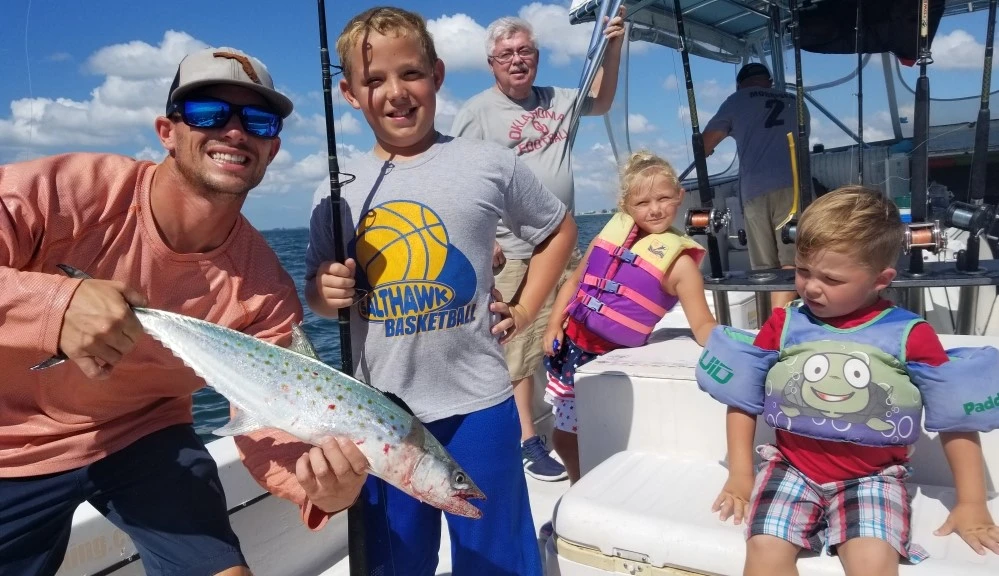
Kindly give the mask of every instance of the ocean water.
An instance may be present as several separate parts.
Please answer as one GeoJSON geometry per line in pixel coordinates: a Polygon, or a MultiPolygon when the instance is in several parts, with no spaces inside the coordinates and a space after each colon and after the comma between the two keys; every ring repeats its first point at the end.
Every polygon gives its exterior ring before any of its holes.
{"type": "MultiPolygon", "coordinates": [[[[305,255],[309,234],[308,229],[264,231],[263,235],[295,282],[300,299],[305,302],[304,289],[305,255]]],[[[211,432],[228,422],[229,408],[226,399],[209,388],[204,388],[195,393],[193,410],[195,427],[199,435],[206,443],[217,438],[211,432]]],[[[334,367],[340,367],[339,329],[336,321],[319,318],[304,305],[305,313],[303,327],[315,347],[320,359],[334,367]]],[[[579,249],[584,252],[588,244],[610,218],[609,214],[576,216],[579,233],[579,249]]]]}

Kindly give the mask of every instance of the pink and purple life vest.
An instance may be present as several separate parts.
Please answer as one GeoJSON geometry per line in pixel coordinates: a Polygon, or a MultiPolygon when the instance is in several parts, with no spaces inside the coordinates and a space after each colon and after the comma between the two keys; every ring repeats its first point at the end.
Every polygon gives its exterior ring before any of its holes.
{"type": "Polygon", "coordinates": [[[646,343],[655,325],[677,303],[677,297],[669,294],[663,289],[663,278],[678,256],[687,252],[699,266],[705,250],[695,241],[672,228],[666,232],[639,237],[639,231],[630,215],[620,212],[615,214],[595,239],[576,296],[566,308],[567,314],[595,334],[608,341],[626,347],[642,346],[646,343]]]}

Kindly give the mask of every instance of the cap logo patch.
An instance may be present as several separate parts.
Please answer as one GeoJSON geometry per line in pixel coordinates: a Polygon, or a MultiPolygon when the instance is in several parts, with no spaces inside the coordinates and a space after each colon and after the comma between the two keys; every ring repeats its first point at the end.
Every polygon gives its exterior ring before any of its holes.
{"type": "Polygon", "coordinates": [[[262,84],[262,83],[252,65],[246,56],[229,52],[218,51],[213,53],[213,57],[219,57],[232,59],[239,62],[247,76],[256,84],[262,84]]]}

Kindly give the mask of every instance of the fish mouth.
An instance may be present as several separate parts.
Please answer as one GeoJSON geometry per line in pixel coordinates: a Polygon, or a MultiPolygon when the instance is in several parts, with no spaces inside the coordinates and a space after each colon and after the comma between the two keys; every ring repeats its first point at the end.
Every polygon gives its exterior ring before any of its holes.
{"type": "Polygon", "coordinates": [[[817,390],[813,390],[816,396],[820,399],[826,402],[833,402],[833,403],[845,401],[851,398],[855,394],[852,392],[845,395],[835,395],[821,392],[817,390]]]}
{"type": "Polygon", "coordinates": [[[451,496],[442,508],[446,511],[453,514],[474,519],[478,519],[482,517],[482,511],[468,501],[474,499],[485,500],[486,496],[477,487],[458,491],[451,496]]]}

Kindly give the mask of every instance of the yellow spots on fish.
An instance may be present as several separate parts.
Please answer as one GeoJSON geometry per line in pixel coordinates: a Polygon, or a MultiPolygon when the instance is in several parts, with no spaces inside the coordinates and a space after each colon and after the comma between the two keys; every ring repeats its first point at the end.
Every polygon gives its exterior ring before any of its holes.
{"type": "Polygon", "coordinates": [[[290,386],[287,384],[281,384],[280,388],[282,392],[287,392],[290,390],[290,386]]]}
{"type": "Polygon", "coordinates": [[[344,400],[344,396],[342,394],[338,394],[336,397],[337,400],[342,401],[344,400]]]}
{"type": "Polygon", "coordinates": [[[317,392],[321,392],[323,391],[323,387],[321,385],[318,385],[314,387],[317,392]]]}
{"type": "Polygon", "coordinates": [[[304,377],[300,374],[298,374],[296,378],[297,378],[297,380],[301,381],[303,378],[304,377]]]}
{"type": "Polygon", "coordinates": [[[369,398],[368,397],[367,402],[368,405],[372,405],[373,403],[373,399],[369,398]]]}
{"type": "Polygon", "coordinates": [[[389,417],[390,420],[395,420],[395,416],[394,414],[390,414],[389,417]]]}
{"type": "Polygon", "coordinates": [[[264,360],[264,364],[269,366],[270,364],[271,366],[271,361],[269,360],[264,360]]]}
{"type": "Polygon", "coordinates": [[[377,418],[377,423],[381,425],[382,424],[384,424],[384,422],[383,418],[379,418],[381,417],[377,418]]]}

